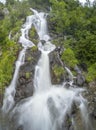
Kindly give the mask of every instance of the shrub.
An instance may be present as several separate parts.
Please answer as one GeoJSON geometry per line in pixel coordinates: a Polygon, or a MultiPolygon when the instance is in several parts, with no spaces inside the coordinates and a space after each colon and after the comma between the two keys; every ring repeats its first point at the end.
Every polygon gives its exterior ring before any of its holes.
{"type": "Polygon", "coordinates": [[[56,65],[55,65],[53,69],[53,71],[56,76],[56,77],[60,78],[60,76],[64,74],[64,68],[60,66],[56,65]]]}
{"type": "Polygon", "coordinates": [[[78,62],[76,58],[75,59],[75,55],[73,51],[69,48],[65,50],[62,54],[61,58],[64,63],[68,66],[73,68],[73,66],[74,68],[77,63],[78,65],[78,62]]]}
{"type": "Polygon", "coordinates": [[[12,76],[14,68],[13,65],[14,67],[14,63],[16,59],[16,55],[18,50],[18,45],[14,42],[7,39],[6,38],[6,42],[5,46],[2,46],[2,55],[0,57],[0,88],[4,88],[5,86],[9,84],[9,83],[12,78],[12,76]]]}
{"type": "Polygon", "coordinates": [[[96,80],[96,63],[95,63],[88,68],[88,72],[86,76],[86,80],[89,82],[91,82],[95,80],[96,80]]]}

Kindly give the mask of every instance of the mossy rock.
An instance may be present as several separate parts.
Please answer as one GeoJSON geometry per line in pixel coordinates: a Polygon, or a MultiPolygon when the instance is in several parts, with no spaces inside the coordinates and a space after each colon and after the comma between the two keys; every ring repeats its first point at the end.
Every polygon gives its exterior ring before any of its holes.
{"type": "Polygon", "coordinates": [[[33,60],[33,57],[29,56],[27,59],[27,61],[29,61],[33,60]]]}
{"type": "Polygon", "coordinates": [[[36,31],[35,27],[32,26],[32,27],[29,32],[29,36],[31,41],[35,44],[37,45],[39,41],[38,39],[38,35],[36,31]]]}
{"type": "Polygon", "coordinates": [[[25,75],[26,79],[29,79],[31,75],[30,72],[26,72],[25,75]]]}
{"type": "Polygon", "coordinates": [[[38,47],[37,46],[33,46],[31,50],[33,52],[37,51],[38,49],[38,47]]]}
{"type": "Polygon", "coordinates": [[[65,72],[63,67],[62,67],[58,65],[54,65],[52,69],[52,72],[54,76],[53,75],[54,81],[54,82],[59,83],[60,83],[61,80],[64,75],[64,71],[65,72]]]}

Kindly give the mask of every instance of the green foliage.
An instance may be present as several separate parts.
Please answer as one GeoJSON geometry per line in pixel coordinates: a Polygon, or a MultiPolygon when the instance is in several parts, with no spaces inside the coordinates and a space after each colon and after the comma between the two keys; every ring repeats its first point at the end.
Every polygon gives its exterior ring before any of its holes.
{"type": "Polygon", "coordinates": [[[26,16],[26,15],[30,14],[30,11],[28,11],[29,9],[29,5],[25,2],[26,3],[22,2],[22,3],[17,1],[17,3],[15,0],[15,3],[10,3],[13,1],[11,1],[6,4],[8,5],[2,6],[0,4],[0,10],[2,7],[2,11],[5,7],[8,9],[9,13],[5,15],[4,14],[4,18],[0,20],[0,26],[1,24],[0,29],[0,89],[1,87],[3,88],[7,85],[8,85],[10,81],[12,78],[13,70],[15,61],[17,57],[17,53],[19,48],[18,44],[14,42],[15,41],[18,41],[18,39],[20,35],[20,29],[23,22],[26,16]],[[8,39],[8,36],[11,31],[11,36],[12,38],[14,41],[11,41],[8,39]]]}
{"type": "Polygon", "coordinates": [[[30,72],[26,72],[25,77],[26,75],[26,79],[29,79],[30,77],[30,72]]]}
{"type": "Polygon", "coordinates": [[[75,39],[71,36],[66,36],[66,39],[64,40],[63,41],[64,48],[72,48],[73,49],[74,48],[73,43],[74,41],[75,43],[75,39]]]}
{"type": "Polygon", "coordinates": [[[33,58],[30,56],[28,56],[27,61],[31,61],[33,58]]]}
{"type": "Polygon", "coordinates": [[[28,0],[28,1],[31,6],[31,7],[43,10],[45,10],[48,5],[49,7],[49,0],[28,0]],[[42,5],[42,6],[41,7],[41,5],[42,5]]]}
{"type": "MultiPolygon", "coordinates": [[[[18,39],[21,33],[20,30],[21,26],[24,22],[26,17],[27,16],[33,13],[31,12],[30,7],[31,6],[29,2],[25,0],[21,2],[13,0],[7,0],[7,2],[5,6],[1,4],[0,5],[0,88],[3,87],[7,86],[12,78],[12,77],[14,66],[15,61],[17,57],[17,53],[19,49],[18,44],[14,42],[18,42],[18,39]],[[3,9],[5,8],[7,9],[9,13],[5,14],[4,15],[3,9]],[[11,31],[11,40],[13,40],[14,41],[10,41],[8,38],[8,36],[11,31]]],[[[38,42],[38,40],[34,40],[36,39],[33,37],[37,37],[36,31],[33,27],[32,30],[30,32],[30,37],[31,37],[33,42],[37,44],[38,42]]],[[[36,51],[37,49],[38,48],[34,46],[32,49],[32,51],[36,51]]],[[[26,78],[29,78],[30,74],[28,73],[26,73],[26,78]]],[[[37,7],[36,3],[37,1],[39,2],[41,2],[38,0],[34,1],[34,3],[37,7]]],[[[28,60],[29,60],[33,59],[29,57],[28,60]]],[[[47,4],[47,1],[46,2],[47,4]]]]}
{"type": "Polygon", "coordinates": [[[0,19],[1,21],[4,17],[3,6],[0,2],[0,19]]]}
{"type": "Polygon", "coordinates": [[[63,53],[61,57],[62,61],[68,66],[71,67],[75,67],[76,63],[77,65],[78,63],[77,59],[76,59],[73,51],[69,48],[67,49],[63,52],[63,53]]]}
{"type": "Polygon", "coordinates": [[[15,1],[13,0],[7,0],[6,3],[7,4],[13,5],[15,1]]]}
{"type": "Polygon", "coordinates": [[[96,63],[95,63],[89,67],[88,70],[88,74],[86,76],[86,80],[89,82],[95,81],[96,79],[96,63]]]}
{"type": "Polygon", "coordinates": [[[56,77],[59,78],[60,78],[60,75],[61,77],[64,73],[64,68],[60,66],[56,65],[54,65],[53,71],[56,77]]]}
{"type": "Polygon", "coordinates": [[[2,55],[0,57],[0,88],[2,88],[6,86],[6,84],[7,86],[9,82],[12,78],[13,68],[14,63],[16,59],[16,54],[18,50],[18,47],[16,43],[7,39],[6,38],[6,42],[5,46],[2,46],[2,55]]]}
{"type": "Polygon", "coordinates": [[[34,52],[38,50],[38,47],[37,46],[33,46],[31,50],[33,51],[31,52],[34,52]]]}
{"type": "MultiPolygon", "coordinates": [[[[61,57],[64,62],[70,67],[73,67],[77,62],[81,67],[85,64],[88,68],[92,67],[95,67],[90,64],[95,64],[96,60],[96,15],[96,3],[94,0],[93,6],[90,6],[89,2],[87,0],[85,6],[83,6],[78,2],[80,1],[70,0],[50,0],[51,5],[52,9],[50,13],[50,23],[52,27],[52,33],[57,34],[63,37],[64,39],[60,41],[59,40],[58,38],[53,41],[57,46],[60,45],[64,46],[66,49],[64,53],[63,53],[61,57]],[[73,54],[69,49],[67,48],[71,48],[73,50],[73,54]],[[77,60],[76,59],[78,59],[78,63],[77,60]]],[[[88,77],[91,77],[91,72],[90,74],[88,70],[88,77]]]]}
{"type": "Polygon", "coordinates": [[[39,42],[37,38],[38,37],[35,27],[32,27],[29,32],[29,35],[31,42],[32,40],[34,44],[37,44],[39,42]]]}
{"type": "Polygon", "coordinates": [[[54,1],[51,1],[52,5],[53,10],[52,8],[51,18],[51,22],[55,23],[54,24],[54,32],[55,30],[59,33],[65,32],[64,31],[65,27],[67,27],[69,25],[69,21],[67,21],[67,16],[66,7],[66,3],[64,1],[60,1],[60,2],[56,0],[52,0],[54,1]],[[62,25],[66,25],[66,26],[62,26],[62,25]]]}
{"type": "Polygon", "coordinates": [[[82,35],[80,39],[80,40],[75,43],[74,50],[76,54],[78,59],[80,59],[81,64],[82,63],[85,63],[89,66],[95,62],[96,60],[96,35],[94,34],[89,33],[91,32],[85,31],[80,34],[79,35],[79,36],[82,35]]]}
{"type": "Polygon", "coordinates": [[[61,1],[55,0],[50,0],[52,4],[52,10],[50,15],[51,17],[51,22],[53,22],[55,26],[54,29],[54,31],[55,29],[57,33],[63,33],[64,35],[69,34],[71,34],[73,30],[74,28],[75,30],[74,26],[75,28],[79,23],[83,21],[83,12],[82,14],[79,6],[79,3],[73,0],[67,1],[59,0],[61,1]]]}
{"type": "Polygon", "coordinates": [[[30,35],[29,33],[30,37],[33,37],[31,38],[35,37],[36,32],[35,27],[32,27],[31,31],[30,29],[30,35]]]}

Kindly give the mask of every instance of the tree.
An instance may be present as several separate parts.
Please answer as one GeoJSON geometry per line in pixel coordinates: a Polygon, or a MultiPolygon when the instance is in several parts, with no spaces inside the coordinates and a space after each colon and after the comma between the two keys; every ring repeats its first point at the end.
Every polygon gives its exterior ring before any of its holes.
{"type": "Polygon", "coordinates": [[[9,5],[14,5],[14,0],[6,0],[6,5],[11,4],[9,5]]]}
{"type": "Polygon", "coordinates": [[[75,59],[75,55],[73,51],[69,48],[65,50],[62,54],[61,58],[64,63],[68,66],[74,68],[75,66],[76,64],[77,66],[78,62],[76,58],[75,59]]]}

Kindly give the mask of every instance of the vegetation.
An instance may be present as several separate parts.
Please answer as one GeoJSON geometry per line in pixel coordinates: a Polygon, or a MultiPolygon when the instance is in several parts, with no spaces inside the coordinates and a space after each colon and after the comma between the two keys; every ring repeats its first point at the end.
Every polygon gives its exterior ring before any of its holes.
{"type": "Polygon", "coordinates": [[[63,53],[61,57],[62,60],[66,65],[67,66],[74,68],[77,64],[78,63],[77,59],[76,59],[73,51],[69,48],[67,49],[63,52],[63,53]]]}
{"type": "Polygon", "coordinates": [[[53,72],[56,77],[58,82],[60,81],[60,78],[64,76],[64,68],[60,66],[56,65],[54,65],[53,70],[53,72]]]}
{"type": "Polygon", "coordinates": [[[27,0],[27,1],[31,6],[33,8],[39,9],[40,10],[44,10],[42,11],[46,10],[46,9],[49,5],[49,0],[27,0]]]}
{"type": "Polygon", "coordinates": [[[25,20],[26,16],[31,13],[30,12],[28,3],[24,1],[24,2],[17,2],[12,0],[8,0],[6,4],[7,5],[4,5],[0,3],[0,90],[2,87],[2,89],[9,84],[9,83],[12,78],[13,73],[15,64],[14,64],[17,58],[17,54],[20,47],[18,43],[18,39],[20,35],[20,30],[21,26],[25,20]],[[9,34],[11,34],[11,38],[9,41],[9,34]]]}
{"type": "MultiPolygon", "coordinates": [[[[27,1],[25,0],[21,2],[14,0],[7,0],[6,4],[4,6],[1,2],[0,5],[0,89],[3,88],[8,85],[11,79],[12,79],[13,71],[14,73],[15,62],[17,58],[18,52],[20,49],[20,45],[18,44],[18,40],[21,34],[20,29],[22,25],[25,21],[26,16],[30,15],[32,14],[32,10],[31,12],[30,7],[33,7],[34,5],[34,9],[36,6],[39,10],[39,4],[42,2],[42,0],[38,0],[34,1],[28,0],[27,1]],[[9,33],[11,38],[9,41],[9,33]]],[[[37,36],[36,31],[33,26],[33,28],[30,31],[30,37],[33,42],[37,44],[38,40],[34,40],[36,39],[33,37],[37,36]]],[[[31,50],[36,51],[37,49],[37,47],[33,47],[33,49],[31,50]]],[[[26,79],[27,78],[30,76],[28,72],[26,75],[26,79]]],[[[49,2],[47,1],[43,1],[44,2],[45,2],[44,6],[49,2]]],[[[30,60],[30,56],[29,59],[27,60],[30,60]]]]}
{"type": "Polygon", "coordinates": [[[55,65],[53,69],[54,74],[58,77],[59,77],[64,74],[64,68],[59,66],[55,65]]]}
{"type": "MultiPolygon", "coordinates": [[[[26,17],[33,13],[28,9],[31,7],[36,8],[39,10],[47,10],[51,6],[52,9],[49,14],[50,18],[49,21],[52,28],[52,30],[51,30],[53,34],[57,35],[56,39],[54,39],[54,43],[58,46],[65,47],[66,49],[61,54],[61,58],[64,63],[71,68],[73,68],[77,64],[83,68],[86,74],[86,79],[89,83],[90,82],[94,81],[96,78],[96,15],[95,17],[96,11],[96,4],[95,0],[93,6],[90,6],[89,2],[87,1],[85,5],[86,6],[82,6],[80,2],[75,0],[25,0],[21,2],[14,0],[7,0],[7,3],[4,5],[0,3],[0,88],[6,86],[12,78],[13,70],[14,63],[17,57],[17,54],[20,47],[17,43],[20,35],[20,30],[21,26],[24,22],[26,17]],[[9,34],[11,34],[11,40],[8,39],[9,34]],[[88,67],[85,70],[84,66],[88,67]]],[[[57,77],[58,77],[63,74],[62,66],[61,69],[58,65],[54,67],[54,72],[57,77]]],[[[36,34],[37,36],[36,31],[33,27],[29,34],[31,39],[33,39],[33,42],[37,44],[38,40],[35,40],[36,34]]],[[[38,47],[34,47],[33,50],[36,51],[38,47]]],[[[26,74],[26,77],[29,77],[29,74],[26,74]]]]}
{"type": "Polygon", "coordinates": [[[30,73],[28,72],[27,71],[25,75],[26,79],[29,79],[30,77],[30,73]]]}
{"type": "MultiPolygon", "coordinates": [[[[50,0],[51,5],[52,9],[50,13],[50,22],[52,29],[52,33],[57,34],[57,36],[61,36],[62,38],[62,42],[60,41],[55,39],[56,43],[56,45],[63,46],[67,49],[66,50],[61,56],[61,58],[68,66],[72,67],[76,64],[78,63],[86,73],[87,73],[88,70],[88,74],[86,78],[88,82],[95,80],[96,76],[95,78],[96,69],[94,67],[96,60],[96,15],[95,17],[96,9],[96,4],[95,0],[92,7],[88,1],[87,0],[85,6],[82,6],[80,2],[77,0],[78,1],[72,0],[50,0]],[[94,70],[94,75],[93,73],[94,70]],[[86,66],[86,70],[85,68],[86,66]]],[[[56,38],[58,39],[58,37],[56,38]]]]}
{"type": "Polygon", "coordinates": [[[18,49],[18,45],[16,45],[16,43],[12,41],[11,41],[8,39],[6,39],[4,47],[3,45],[1,49],[0,52],[1,50],[0,61],[0,88],[2,88],[6,86],[6,84],[7,86],[9,82],[12,78],[13,68],[14,70],[13,65],[15,61],[17,56],[16,56],[18,49]]]}
{"type": "Polygon", "coordinates": [[[88,68],[88,72],[86,78],[88,82],[91,82],[96,80],[96,63],[95,63],[88,68]]]}
{"type": "Polygon", "coordinates": [[[38,35],[34,26],[33,25],[29,32],[30,41],[31,39],[35,45],[38,44],[39,40],[38,42],[38,35]]]}
{"type": "Polygon", "coordinates": [[[31,50],[33,51],[31,52],[34,52],[38,50],[38,47],[37,46],[33,46],[31,50]]]}

